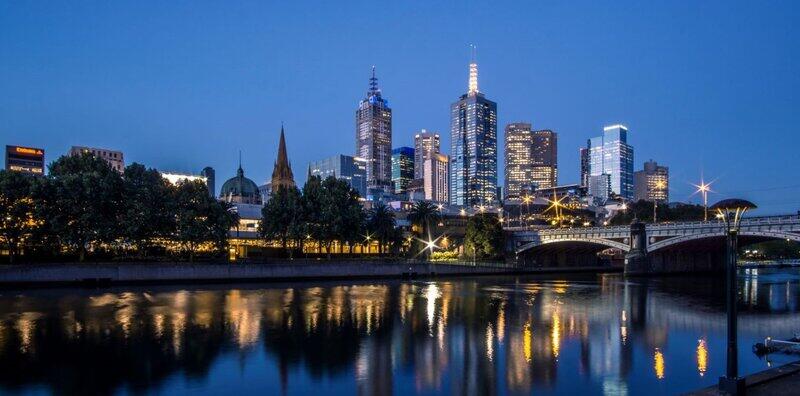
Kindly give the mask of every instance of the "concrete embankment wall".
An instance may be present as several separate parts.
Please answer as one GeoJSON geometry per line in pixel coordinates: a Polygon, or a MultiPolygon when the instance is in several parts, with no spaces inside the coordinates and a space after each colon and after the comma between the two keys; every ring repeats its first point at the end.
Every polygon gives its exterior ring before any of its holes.
{"type": "Polygon", "coordinates": [[[474,266],[469,263],[457,264],[445,264],[421,262],[387,261],[286,261],[278,263],[83,263],[53,264],[28,264],[0,266],[0,285],[23,284],[46,284],[95,282],[108,283],[163,282],[194,281],[200,282],[258,280],[281,280],[327,278],[397,278],[414,276],[498,274],[525,272],[510,267],[474,266]]]}

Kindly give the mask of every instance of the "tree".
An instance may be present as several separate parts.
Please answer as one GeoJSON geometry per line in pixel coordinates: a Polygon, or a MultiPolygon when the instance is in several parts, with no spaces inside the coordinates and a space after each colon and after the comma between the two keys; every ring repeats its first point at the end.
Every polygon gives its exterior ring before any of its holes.
{"type": "Polygon", "coordinates": [[[105,161],[89,153],[76,156],[63,156],[49,166],[50,187],[48,191],[50,195],[45,210],[48,230],[59,238],[63,244],[78,251],[80,261],[84,261],[87,249],[90,244],[113,241],[119,234],[119,225],[122,196],[122,180],[119,173],[115,172],[105,161]]]}
{"type": "Polygon", "coordinates": [[[376,238],[379,242],[379,253],[383,254],[385,249],[392,239],[396,224],[394,214],[388,206],[381,202],[379,202],[368,212],[367,229],[370,235],[376,238]]]}
{"type": "Polygon", "coordinates": [[[262,209],[262,220],[259,225],[259,233],[263,238],[280,241],[283,249],[288,250],[289,257],[292,258],[292,249],[288,249],[289,241],[296,241],[302,239],[303,235],[304,225],[302,201],[300,193],[297,188],[280,188],[272,192],[270,199],[262,209]]]}
{"type": "MultiPolygon", "coordinates": [[[[670,221],[703,221],[704,209],[702,205],[698,205],[678,203],[676,204],[659,204],[657,208],[657,216],[659,222],[670,221]]],[[[652,222],[654,205],[652,201],[639,200],[639,201],[628,203],[627,210],[618,212],[609,222],[612,225],[628,225],[633,221],[634,217],[643,222],[652,222]]]]}
{"type": "Polygon", "coordinates": [[[36,206],[33,196],[34,185],[36,181],[33,176],[25,174],[19,172],[0,170],[0,239],[9,251],[9,262],[13,263],[15,258],[20,252],[20,248],[25,240],[29,238],[42,222],[35,216],[36,206]]]}
{"type": "Polygon", "coordinates": [[[414,241],[412,251],[421,251],[426,257],[430,255],[431,251],[424,245],[420,241],[420,239],[428,241],[433,239],[430,234],[431,224],[437,222],[440,217],[440,213],[437,207],[431,203],[426,201],[418,201],[408,213],[408,219],[413,225],[412,229],[416,230],[415,234],[419,236],[414,241]]]}
{"type": "Polygon", "coordinates": [[[320,176],[310,176],[303,187],[301,203],[302,205],[302,217],[305,223],[305,231],[309,238],[317,242],[317,246],[321,246],[322,236],[322,229],[321,225],[322,219],[322,182],[320,176]]]}
{"type": "Polygon", "coordinates": [[[175,225],[174,211],[175,207],[173,188],[156,169],[146,169],[142,164],[134,163],[126,167],[123,176],[124,197],[121,221],[122,236],[128,242],[136,245],[139,250],[146,256],[148,248],[152,246],[154,239],[167,237],[173,232],[175,225]]]}
{"type": "Polygon", "coordinates": [[[466,252],[472,251],[474,258],[494,258],[502,255],[504,247],[502,227],[497,216],[493,214],[477,214],[468,220],[465,238],[465,244],[466,252]]]}
{"type": "Polygon", "coordinates": [[[178,185],[175,194],[176,212],[175,210],[176,226],[175,239],[181,243],[189,255],[189,261],[193,262],[197,249],[204,243],[212,243],[218,252],[223,252],[227,245],[229,229],[238,221],[238,216],[230,204],[216,200],[209,195],[206,185],[199,181],[184,181],[178,185]]]}
{"type": "Polygon", "coordinates": [[[321,211],[319,220],[320,238],[326,245],[329,259],[333,242],[337,240],[341,242],[351,238],[354,230],[361,230],[364,222],[364,212],[358,200],[358,193],[345,181],[329,176],[321,185],[320,205],[321,211]]]}

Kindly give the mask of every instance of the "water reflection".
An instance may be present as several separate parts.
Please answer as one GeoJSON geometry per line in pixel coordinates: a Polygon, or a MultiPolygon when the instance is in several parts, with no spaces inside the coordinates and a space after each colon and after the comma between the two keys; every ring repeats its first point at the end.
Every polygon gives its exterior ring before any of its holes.
{"type": "MultiPolygon", "coordinates": [[[[67,393],[164,392],[214,391],[216,384],[225,383],[224,391],[305,393],[318,386],[348,394],[443,393],[482,394],[548,392],[625,394],[681,392],[713,384],[724,359],[725,320],[721,284],[705,279],[625,280],[617,276],[586,276],[569,278],[504,277],[430,282],[388,282],[353,284],[310,284],[191,288],[154,287],[104,291],[78,290],[5,291],[0,298],[0,392],[45,389],[67,393]]],[[[798,274],[748,270],[741,279],[742,372],[764,369],[767,364],[747,352],[751,343],[768,335],[791,335],[798,327],[798,274]]]]}

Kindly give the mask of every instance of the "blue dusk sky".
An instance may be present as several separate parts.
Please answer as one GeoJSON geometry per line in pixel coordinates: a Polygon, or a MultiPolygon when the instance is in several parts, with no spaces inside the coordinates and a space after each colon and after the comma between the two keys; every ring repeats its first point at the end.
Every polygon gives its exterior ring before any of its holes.
{"type": "Polygon", "coordinates": [[[298,183],[305,181],[307,162],[340,153],[353,154],[355,142],[354,111],[367,89],[371,66],[376,65],[381,89],[393,109],[393,147],[412,146],[413,133],[423,128],[441,133],[444,153],[449,153],[449,105],[466,91],[470,43],[477,45],[481,92],[498,103],[499,173],[502,185],[503,126],[512,121],[529,121],[536,128],[555,130],[559,135],[559,183],[577,183],[579,176],[578,148],[609,124],[621,123],[629,127],[629,143],[635,147],[635,170],[650,158],[671,167],[671,200],[699,202],[690,183],[715,179],[710,201],[732,196],[749,198],[761,206],[761,214],[794,212],[800,208],[800,136],[800,2],[677,1],[551,2],[305,2],[105,1],[34,2],[0,1],[0,144],[18,144],[45,148],[48,162],[67,152],[72,144],[124,150],[126,162],[139,162],[158,169],[197,173],[204,165],[216,168],[218,184],[234,175],[241,149],[245,174],[261,185],[272,172],[281,122],[285,124],[289,156],[298,183]]]}

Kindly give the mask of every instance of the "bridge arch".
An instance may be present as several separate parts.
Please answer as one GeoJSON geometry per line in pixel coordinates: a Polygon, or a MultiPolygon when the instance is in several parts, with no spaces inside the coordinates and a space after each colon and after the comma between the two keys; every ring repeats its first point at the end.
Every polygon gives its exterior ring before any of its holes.
{"type": "MultiPolygon", "coordinates": [[[[800,242],[800,234],[790,232],[776,231],[756,231],[742,230],[739,232],[740,242],[740,246],[752,243],[769,240],[777,239],[790,240],[800,242]],[[751,241],[747,244],[748,239],[751,241]]],[[[695,234],[671,238],[653,243],[648,246],[648,253],[656,252],[667,248],[685,243],[706,239],[725,238],[725,233],[721,231],[695,234]]]]}
{"type": "Polygon", "coordinates": [[[616,241],[599,238],[586,238],[568,237],[566,238],[561,238],[545,239],[538,241],[529,242],[520,246],[515,250],[517,254],[523,253],[535,248],[545,246],[554,246],[567,243],[587,245],[594,245],[600,247],[599,251],[606,248],[614,248],[626,252],[630,250],[629,245],[616,241]]]}

